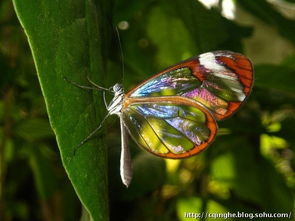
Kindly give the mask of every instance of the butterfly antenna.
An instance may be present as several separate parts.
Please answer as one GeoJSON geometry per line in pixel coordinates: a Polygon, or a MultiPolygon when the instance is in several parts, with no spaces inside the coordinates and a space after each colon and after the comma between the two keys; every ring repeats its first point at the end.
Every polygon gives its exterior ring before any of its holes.
{"type": "Polygon", "coordinates": [[[120,53],[120,57],[122,68],[122,76],[121,81],[123,84],[124,80],[125,71],[124,58],[123,52],[120,36],[119,31],[117,26],[115,26],[115,30],[117,37],[119,45],[120,53]]]}
{"type": "Polygon", "coordinates": [[[92,86],[101,90],[113,93],[112,89],[111,91],[112,87],[110,88],[105,88],[97,84],[90,79],[88,75],[87,77],[87,80],[92,86]]]}
{"type": "Polygon", "coordinates": [[[88,141],[93,138],[93,137],[95,134],[96,133],[100,130],[103,124],[110,114],[108,113],[103,119],[100,123],[99,126],[95,129],[83,140],[74,148],[74,156],[75,156],[78,149],[88,141]]]}

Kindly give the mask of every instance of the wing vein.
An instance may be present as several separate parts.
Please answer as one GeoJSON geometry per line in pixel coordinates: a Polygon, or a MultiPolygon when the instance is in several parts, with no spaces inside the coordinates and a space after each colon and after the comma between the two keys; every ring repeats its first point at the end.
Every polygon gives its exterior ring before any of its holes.
{"type": "MultiPolygon", "coordinates": [[[[143,117],[144,119],[148,124],[155,134],[160,141],[169,151],[170,153],[171,151],[170,150],[160,137],[158,135],[152,126],[146,118],[146,117],[136,110],[132,109],[131,110],[137,113],[143,117]]],[[[152,149],[151,147],[150,149],[152,149]]]]}
{"type": "MultiPolygon", "coordinates": [[[[136,130],[137,133],[145,143],[147,145],[145,146],[150,146],[148,144],[142,135],[136,130]]],[[[132,134],[127,125],[126,127],[130,135],[132,134]]],[[[133,124],[132,121],[131,122],[130,120],[131,124],[133,124]]],[[[130,110],[131,110],[131,109],[130,108],[130,110]]],[[[125,124],[125,123],[124,122],[124,124],[125,124]]]]}
{"type": "MultiPolygon", "coordinates": [[[[167,124],[171,127],[173,128],[182,135],[183,138],[185,138],[191,142],[195,145],[197,144],[190,139],[192,138],[190,138],[182,131],[178,129],[168,122],[167,123],[166,119],[173,119],[176,117],[168,117],[166,118],[162,118],[166,124],[167,124]]],[[[169,148],[163,141],[164,140],[160,138],[152,126],[149,122],[147,118],[138,111],[136,110],[131,110],[137,113],[143,117],[147,122],[153,131],[164,146],[171,152],[169,148]]],[[[178,117],[187,121],[191,121],[197,124],[199,123],[199,122],[191,120],[192,119],[185,118],[180,116],[179,113],[181,111],[178,111],[177,116],[178,117]]]]}

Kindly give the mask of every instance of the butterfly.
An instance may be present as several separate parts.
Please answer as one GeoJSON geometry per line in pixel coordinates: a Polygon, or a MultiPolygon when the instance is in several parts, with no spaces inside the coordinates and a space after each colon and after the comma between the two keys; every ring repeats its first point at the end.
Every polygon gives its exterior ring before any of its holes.
{"type": "Polygon", "coordinates": [[[253,68],[251,62],[248,58],[241,54],[229,51],[215,51],[208,52],[181,62],[166,69],[148,79],[125,94],[121,85],[115,84],[112,88],[113,98],[109,104],[105,103],[109,115],[116,115],[120,118],[121,140],[120,173],[123,184],[128,187],[131,181],[132,177],[131,159],[127,143],[128,133],[138,145],[149,152],[160,157],[166,158],[177,159],[186,158],[197,154],[206,149],[213,141],[216,136],[218,128],[216,121],[230,117],[241,105],[250,94],[253,83],[253,68]]]}

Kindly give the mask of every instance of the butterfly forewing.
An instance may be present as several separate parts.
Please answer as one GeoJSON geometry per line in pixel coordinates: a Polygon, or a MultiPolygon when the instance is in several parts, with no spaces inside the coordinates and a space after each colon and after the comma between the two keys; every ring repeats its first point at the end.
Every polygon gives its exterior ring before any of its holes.
{"type": "Polygon", "coordinates": [[[160,98],[152,102],[136,102],[132,103],[122,111],[124,122],[134,140],[142,147],[150,152],[162,157],[173,158],[181,158],[190,156],[196,154],[206,148],[213,140],[216,134],[217,127],[213,116],[204,108],[196,103],[181,99],[176,102],[175,100],[171,99],[160,98]]]}
{"type": "Polygon", "coordinates": [[[134,89],[129,92],[126,97],[134,98],[143,97],[157,97],[180,96],[185,97],[202,104],[212,112],[216,119],[223,119],[234,113],[249,94],[253,83],[253,72],[251,62],[244,56],[240,54],[227,51],[218,51],[205,53],[178,64],[165,70],[144,82],[134,89]]]}

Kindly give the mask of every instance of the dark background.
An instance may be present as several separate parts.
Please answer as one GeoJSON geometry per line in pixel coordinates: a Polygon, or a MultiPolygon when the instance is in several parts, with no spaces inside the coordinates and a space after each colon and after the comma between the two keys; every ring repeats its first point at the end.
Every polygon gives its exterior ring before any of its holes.
{"type": "MultiPolygon", "coordinates": [[[[119,168],[120,132],[116,118],[109,119],[106,126],[108,132],[107,141],[109,161],[109,188],[111,220],[159,220],[163,221],[180,220],[191,220],[183,217],[185,212],[282,212],[290,212],[294,211],[295,164],[294,152],[295,116],[294,111],[295,45],[295,1],[285,1],[292,6],[270,4],[266,1],[252,1],[238,0],[233,6],[235,10],[234,17],[228,14],[229,6],[222,1],[209,9],[200,3],[187,1],[121,0],[113,3],[113,16],[107,19],[112,29],[112,24],[118,24],[125,68],[123,74],[118,37],[113,30],[113,50],[109,50],[109,68],[121,73],[125,90],[127,91],[145,79],[167,67],[192,56],[208,51],[224,49],[244,53],[253,61],[255,72],[255,80],[252,94],[239,111],[229,119],[218,123],[220,130],[214,143],[204,152],[197,156],[182,160],[166,160],[158,158],[141,150],[131,141],[130,144],[134,166],[134,179],[130,188],[126,189],[121,183],[119,176],[119,168]],[[195,13],[189,13],[191,7],[195,8],[195,13]],[[226,13],[227,18],[220,15],[226,13]]],[[[16,17],[11,0],[1,0],[0,5],[0,190],[0,220],[78,220],[81,213],[81,205],[62,166],[54,134],[50,127],[44,102],[36,74],[34,63],[25,35],[16,17]]],[[[121,79],[108,77],[109,87],[121,79]]]]}

